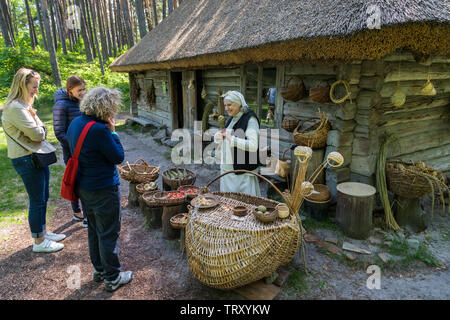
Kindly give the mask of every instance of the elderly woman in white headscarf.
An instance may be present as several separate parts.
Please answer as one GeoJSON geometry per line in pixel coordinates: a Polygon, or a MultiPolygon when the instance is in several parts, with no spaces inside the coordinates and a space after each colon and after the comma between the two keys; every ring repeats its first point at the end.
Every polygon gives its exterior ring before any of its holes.
{"type": "MultiPolygon", "coordinates": [[[[248,107],[242,94],[237,91],[229,91],[223,95],[225,109],[230,117],[226,123],[224,129],[216,133],[214,137],[214,141],[219,144],[219,150],[221,150],[221,174],[234,170],[247,170],[257,173],[259,164],[258,158],[259,146],[259,121],[256,114],[248,107]]],[[[257,196],[261,195],[257,176],[247,173],[231,173],[221,178],[220,183],[220,191],[225,192],[238,192],[257,196]]]]}

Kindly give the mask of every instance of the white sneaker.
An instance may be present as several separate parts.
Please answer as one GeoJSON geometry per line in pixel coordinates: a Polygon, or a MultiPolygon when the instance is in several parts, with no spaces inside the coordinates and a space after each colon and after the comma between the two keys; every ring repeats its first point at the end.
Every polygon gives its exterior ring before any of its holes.
{"type": "Polygon", "coordinates": [[[44,237],[46,239],[57,242],[62,240],[66,238],[66,235],[62,234],[57,234],[50,232],[47,231],[44,237]]]}
{"type": "Polygon", "coordinates": [[[44,240],[42,243],[38,244],[34,243],[33,246],[33,252],[44,252],[49,253],[58,251],[64,248],[64,245],[50,240],[48,239],[44,239],[44,240]]]}

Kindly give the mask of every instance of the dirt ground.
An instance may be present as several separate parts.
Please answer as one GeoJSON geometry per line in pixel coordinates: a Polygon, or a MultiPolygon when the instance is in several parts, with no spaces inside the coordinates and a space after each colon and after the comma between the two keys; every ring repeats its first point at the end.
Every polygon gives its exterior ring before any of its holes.
{"type": "MultiPolygon", "coordinates": [[[[70,205],[67,201],[60,200],[53,217],[48,224],[48,230],[59,233],[65,233],[68,237],[63,241],[65,248],[56,254],[40,254],[32,252],[32,242],[27,221],[22,224],[13,224],[0,230],[0,253],[0,299],[33,299],[65,300],[120,299],[153,300],[172,299],[201,300],[208,299],[229,300],[240,300],[245,298],[232,291],[223,291],[208,287],[203,285],[191,275],[186,258],[179,250],[179,240],[166,240],[162,238],[162,230],[146,229],[139,208],[131,208],[127,207],[128,182],[122,180],[120,188],[122,197],[122,224],[119,245],[119,255],[123,270],[134,270],[134,278],[131,283],[112,293],[104,292],[104,285],[91,281],[93,269],[89,258],[87,242],[87,230],[81,227],[81,223],[73,221],[70,205]],[[80,274],[79,289],[73,280],[80,274]]],[[[442,299],[450,299],[450,241],[442,236],[442,231],[449,233],[449,217],[436,214],[427,231],[431,237],[429,241],[431,251],[441,263],[440,267],[431,267],[419,264],[405,271],[381,270],[381,289],[368,289],[366,283],[370,274],[342,262],[330,255],[321,252],[317,245],[308,242],[306,248],[306,260],[308,273],[303,279],[303,288],[290,281],[285,281],[276,299],[442,299]]],[[[132,163],[139,158],[145,159],[148,163],[161,165],[163,169],[170,164],[165,154],[170,149],[156,143],[146,135],[130,131],[123,131],[118,134],[126,151],[126,161],[132,163]]],[[[204,185],[219,172],[208,166],[192,166],[185,166],[192,169],[198,174],[196,185],[204,185]]],[[[322,237],[333,236],[329,230],[316,230],[316,235],[322,237]]],[[[351,242],[366,248],[367,242],[351,242]]],[[[213,188],[218,188],[217,181],[213,188]]],[[[292,265],[287,268],[292,271],[292,265]]],[[[157,181],[161,185],[161,178],[157,181]]]]}

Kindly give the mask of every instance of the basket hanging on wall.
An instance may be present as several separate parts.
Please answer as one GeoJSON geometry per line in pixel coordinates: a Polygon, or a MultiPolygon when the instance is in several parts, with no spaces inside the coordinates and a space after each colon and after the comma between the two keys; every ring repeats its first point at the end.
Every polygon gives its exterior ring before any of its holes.
{"type": "Polygon", "coordinates": [[[432,96],[436,95],[436,90],[432,83],[430,82],[431,78],[428,74],[427,81],[421,89],[420,92],[420,94],[428,96],[432,96]]]}
{"type": "Polygon", "coordinates": [[[348,99],[350,99],[350,103],[352,103],[350,86],[348,82],[344,80],[339,80],[335,82],[334,82],[331,87],[329,93],[330,98],[333,103],[339,104],[343,103],[348,99]],[[334,91],[337,85],[340,85],[338,84],[343,84],[346,90],[346,94],[344,97],[340,98],[335,98],[334,95],[334,91]]]}
{"type": "Polygon", "coordinates": [[[289,78],[287,85],[284,87],[282,87],[280,91],[282,96],[284,100],[294,102],[296,102],[300,100],[305,97],[306,93],[306,89],[303,81],[300,77],[296,76],[289,78]]]}
{"type": "Polygon", "coordinates": [[[325,86],[318,86],[310,89],[309,92],[309,97],[310,97],[312,101],[322,104],[330,102],[330,86],[327,82],[325,86]]]}
{"type": "Polygon", "coordinates": [[[147,90],[147,97],[146,95],[147,100],[147,104],[151,107],[155,107],[156,105],[156,96],[154,82],[152,79],[151,87],[150,85],[148,92],[147,90]]]}

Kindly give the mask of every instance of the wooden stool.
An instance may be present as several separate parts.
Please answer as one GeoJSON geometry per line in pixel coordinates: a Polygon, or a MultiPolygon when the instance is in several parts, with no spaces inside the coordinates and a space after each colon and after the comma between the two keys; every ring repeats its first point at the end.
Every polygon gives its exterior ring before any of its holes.
{"type": "Polygon", "coordinates": [[[182,205],[170,206],[164,206],[162,212],[163,210],[162,217],[162,224],[163,238],[166,239],[175,239],[180,237],[180,230],[178,229],[173,228],[171,224],[170,223],[170,218],[179,213],[185,212],[185,206],[183,203],[182,205]]]}
{"type": "Polygon", "coordinates": [[[146,226],[147,226],[153,229],[158,229],[162,227],[162,221],[163,207],[150,207],[144,203],[144,205],[141,209],[142,214],[143,214],[146,226]]]}
{"type": "Polygon", "coordinates": [[[129,188],[128,205],[131,207],[135,207],[139,206],[139,198],[140,194],[138,193],[136,189],[136,185],[140,183],[134,182],[130,182],[129,184],[129,188]]]}
{"type": "Polygon", "coordinates": [[[373,186],[356,182],[346,182],[337,185],[337,198],[336,221],[347,236],[357,239],[365,239],[369,236],[372,226],[372,216],[374,197],[376,190],[373,186]]]}
{"type": "Polygon", "coordinates": [[[426,215],[422,209],[420,202],[420,198],[406,198],[395,194],[393,208],[395,219],[399,226],[407,228],[411,231],[415,233],[421,232],[425,230],[428,226],[429,222],[426,215]]]}

